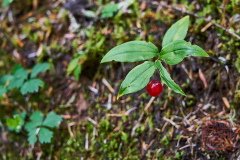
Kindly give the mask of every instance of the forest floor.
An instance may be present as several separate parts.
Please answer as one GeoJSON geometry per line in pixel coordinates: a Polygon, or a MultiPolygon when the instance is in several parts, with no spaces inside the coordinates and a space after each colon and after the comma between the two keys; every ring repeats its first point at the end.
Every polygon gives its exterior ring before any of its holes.
{"type": "MultiPolygon", "coordinates": [[[[45,85],[38,92],[22,96],[18,90],[10,91],[0,99],[0,159],[82,159],[176,159],[193,160],[216,159],[235,160],[240,159],[240,143],[239,139],[240,123],[240,89],[239,85],[240,57],[240,5],[238,1],[219,0],[209,1],[190,0],[186,1],[174,0],[167,3],[163,1],[136,1],[122,10],[113,12],[114,14],[108,18],[101,17],[101,9],[110,1],[100,0],[83,1],[51,0],[42,1],[34,0],[19,1],[15,0],[8,6],[0,8],[0,76],[11,73],[15,65],[20,64],[25,68],[29,69],[39,62],[49,62],[52,66],[48,72],[39,74],[45,85]],[[100,64],[102,57],[112,48],[120,44],[133,40],[143,40],[153,42],[160,50],[163,37],[168,28],[175,22],[186,15],[190,15],[190,24],[186,40],[203,48],[210,56],[209,58],[187,57],[179,64],[171,66],[163,63],[173,79],[182,89],[186,93],[186,97],[174,92],[164,85],[162,93],[153,100],[144,88],[138,92],[122,96],[118,101],[117,96],[121,83],[131,69],[141,62],[125,63],[113,62],[100,64]],[[39,110],[46,114],[51,111],[63,116],[63,120],[58,128],[53,129],[54,133],[51,143],[41,144],[37,142],[32,146],[27,141],[27,132],[23,129],[18,133],[8,130],[6,124],[6,118],[11,117],[16,109],[20,113],[26,110],[28,119],[34,111],[39,110]],[[202,145],[202,125],[205,120],[228,120],[231,124],[231,136],[228,142],[231,144],[231,148],[218,150],[204,149],[202,145]],[[67,69],[71,60],[83,51],[86,56],[82,61],[81,73],[78,81],[72,74],[67,75],[67,69]],[[144,109],[148,103],[150,106],[145,113],[144,109]]],[[[158,70],[152,78],[161,81],[158,70]]]]}

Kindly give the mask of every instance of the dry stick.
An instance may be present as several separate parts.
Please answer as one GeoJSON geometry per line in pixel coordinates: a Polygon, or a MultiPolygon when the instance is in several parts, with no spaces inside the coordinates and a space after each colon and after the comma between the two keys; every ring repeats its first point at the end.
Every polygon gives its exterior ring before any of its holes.
{"type": "Polygon", "coordinates": [[[176,124],[176,123],[169,119],[165,117],[163,117],[164,120],[170,123],[175,127],[178,129],[180,126],[176,124]]]}
{"type": "Polygon", "coordinates": [[[144,114],[148,109],[151,105],[155,98],[156,97],[152,97],[144,109],[144,112],[143,110],[139,118],[137,123],[133,128],[131,133],[131,137],[133,137],[134,134],[137,127],[141,126],[140,123],[140,122],[142,119],[144,115],[144,114]]]}
{"type": "Polygon", "coordinates": [[[191,144],[193,145],[187,145],[180,148],[179,150],[181,150],[188,147],[196,147],[196,144],[191,144]]]}
{"type": "Polygon", "coordinates": [[[142,119],[144,115],[144,114],[148,109],[151,105],[155,98],[156,97],[152,97],[144,109],[144,110],[141,114],[138,120],[139,123],[142,119]]]}
{"type": "MultiPolygon", "coordinates": [[[[193,13],[189,11],[183,10],[181,8],[172,6],[170,5],[165,4],[162,2],[158,5],[160,6],[167,7],[165,8],[170,8],[177,11],[187,14],[194,16],[198,18],[200,18],[209,23],[211,23],[217,27],[222,29],[231,35],[240,40],[240,36],[239,35],[224,27],[213,21],[209,20],[206,18],[202,17],[197,14],[193,13]]],[[[152,3],[155,4],[157,3],[152,3]]]]}

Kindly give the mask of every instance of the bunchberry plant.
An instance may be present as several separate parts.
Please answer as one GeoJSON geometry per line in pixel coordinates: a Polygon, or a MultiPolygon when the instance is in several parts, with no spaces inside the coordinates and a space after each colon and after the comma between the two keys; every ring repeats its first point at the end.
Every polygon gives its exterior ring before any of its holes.
{"type": "Polygon", "coordinates": [[[25,69],[21,66],[16,67],[13,72],[13,75],[5,75],[0,78],[0,96],[1,96],[9,90],[11,90],[15,88],[18,89],[20,89],[21,94],[24,95],[28,93],[29,92],[30,93],[37,92],[38,90],[38,88],[43,86],[43,81],[35,77],[41,72],[45,72],[48,68],[49,69],[50,64],[46,62],[44,63],[39,63],[34,66],[31,71],[25,69]],[[31,73],[29,76],[29,72],[31,73]]]}
{"type": "Polygon", "coordinates": [[[142,61],[157,57],[157,59],[155,62],[147,61],[137,66],[130,71],[122,83],[118,94],[118,98],[126,94],[136,92],[144,88],[149,82],[150,77],[152,77],[154,73],[157,68],[159,69],[162,82],[166,84],[170,88],[174,91],[183,95],[186,96],[179,86],[173,81],[166,70],[163,66],[161,61],[165,61],[168,65],[174,65],[179,63],[186,57],[191,56],[210,57],[203,49],[196,45],[191,45],[191,43],[183,40],[186,36],[188,28],[189,20],[189,16],[186,16],[171,26],[164,36],[162,43],[162,48],[160,54],[158,48],[154,44],[150,42],[140,41],[131,41],[120,45],[112,49],[105,55],[101,61],[101,63],[108,62],[114,60],[120,62],[131,62],[142,61]]]}
{"type": "Polygon", "coordinates": [[[26,123],[25,127],[24,127],[28,132],[28,140],[30,144],[34,144],[37,140],[36,134],[39,138],[39,142],[42,144],[43,143],[50,143],[53,136],[53,132],[47,128],[50,128],[57,127],[62,120],[62,116],[60,116],[53,112],[48,113],[48,114],[44,120],[43,121],[44,116],[42,112],[40,111],[35,111],[30,118],[31,122],[26,123]]]}

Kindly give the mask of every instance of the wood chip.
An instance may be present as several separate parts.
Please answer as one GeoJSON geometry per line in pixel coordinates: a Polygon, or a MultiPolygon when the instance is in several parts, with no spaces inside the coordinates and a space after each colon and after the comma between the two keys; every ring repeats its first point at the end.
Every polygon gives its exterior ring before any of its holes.
{"type": "Polygon", "coordinates": [[[208,87],[207,84],[205,77],[200,68],[199,70],[199,74],[200,78],[204,85],[204,88],[207,88],[208,87]]]}
{"type": "Polygon", "coordinates": [[[222,99],[227,108],[230,108],[230,106],[229,102],[226,97],[222,97],[222,99]]]}
{"type": "Polygon", "coordinates": [[[165,117],[163,117],[164,120],[170,123],[177,128],[181,127],[180,126],[176,124],[176,123],[169,119],[165,117]]]}
{"type": "Polygon", "coordinates": [[[196,118],[196,115],[192,116],[189,120],[190,122],[196,118]]]}
{"type": "Polygon", "coordinates": [[[70,118],[74,119],[78,117],[77,116],[67,115],[60,115],[65,119],[72,119],[70,118]]]}
{"type": "Polygon", "coordinates": [[[36,55],[38,58],[41,54],[43,50],[43,44],[41,43],[37,51],[36,55]]]}
{"type": "Polygon", "coordinates": [[[208,24],[201,29],[201,32],[203,32],[209,28],[212,24],[210,21],[208,24]]]}
{"type": "Polygon", "coordinates": [[[217,48],[220,48],[221,47],[223,43],[222,42],[218,44],[217,48]]]}
{"type": "Polygon", "coordinates": [[[105,78],[103,78],[102,81],[105,86],[106,86],[113,94],[114,90],[110,84],[109,84],[105,78]]]}

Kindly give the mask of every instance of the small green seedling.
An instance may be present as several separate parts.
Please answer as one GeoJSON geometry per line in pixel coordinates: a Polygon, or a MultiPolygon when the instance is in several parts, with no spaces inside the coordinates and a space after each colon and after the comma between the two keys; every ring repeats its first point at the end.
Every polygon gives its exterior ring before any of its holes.
{"type": "Polygon", "coordinates": [[[134,62],[147,60],[157,56],[157,60],[155,62],[147,61],[137,66],[130,71],[122,83],[118,94],[118,98],[126,94],[136,92],[144,88],[149,82],[150,77],[152,77],[158,67],[162,82],[166,84],[170,88],[174,91],[183,95],[186,96],[179,86],[173,81],[166,70],[162,65],[161,60],[165,62],[170,65],[174,65],[179,63],[186,57],[191,56],[210,57],[203,49],[196,45],[191,45],[191,43],[183,40],[186,36],[188,28],[189,20],[189,16],[186,16],[171,26],[171,27],[166,33],[163,39],[162,47],[160,54],[158,48],[154,44],[150,42],[140,41],[131,41],[120,45],[112,49],[105,55],[100,63],[109,62],[113,60],[120,62],[134,62]]]}
{"type": "Polygon", "coordinates": [[[15,70],[13,75],[5,75],[0,78],[0,96],[1,96],[9,90],[11,90],[15,88],[18,89],[20,88],[20,91],[22,95],[29,93],[27,92],[32,93],[36,91],[37,92],[39,87],[42,87],[43,85],[43,81],[35,77],[41,72],[45,72],[48,68],[49,69],[50,64],[46,62],[44,63],[39,63],[34,66],[31,71],[31,73],[29,76],[29,70],[24,69],[22,66],[18,66],[15,70]]]}
{"type": "Polygon", "coordinates": [[[57,127],[62,120],[62,116],[57,115],[56,113],[52,112],[49,113],[43,121],[44,116],[42,112],[40,111],[35,111],[30,118],[31,122],[26,123],[25,127],[24,127],[28,132],[28,140],[30,144],[34,144],[37,140],[36,134],[39,138],[39,142],[42,144],[43,143],[50,143],[53,136],[53,132],[48,129],[47,127],[51,128],[56,127],[57,127]]]}
{"type": "Polygon", "coordinates": [[[79,80],[79,77],[81,73],[82,69],[82,64],[85,60],[86,58],[84,54],[81,54],[79,55],[75,58],[71,60],[67,69],[67,75],[70,75],[72,72],[77,81],[79,80]]]}
{"type": "Polygon", "coordinates": [[[101,11],[101,18],[109,18],[113,17],[115,12],[116,12],[120,9],[124,7],[126,8],[132,4],[133,4],[134,0],[124,0],[124,1],[114,4],[110,4],[110,3],[104,6],[104,7],[101,11]]]}
{"type": "Polygon", "coordinates": [[[24,111],[20,114],[16,113],[14,113],[13,118],[7,118],[6,121],[8,128],[10,131],[16,131],[14,132],[19,133],[21,131],[23,124],[24,126],[25,118],[27,113],[24,111]]]}

